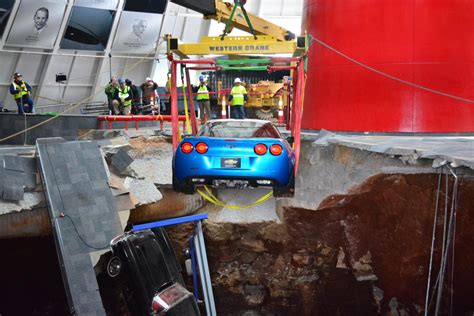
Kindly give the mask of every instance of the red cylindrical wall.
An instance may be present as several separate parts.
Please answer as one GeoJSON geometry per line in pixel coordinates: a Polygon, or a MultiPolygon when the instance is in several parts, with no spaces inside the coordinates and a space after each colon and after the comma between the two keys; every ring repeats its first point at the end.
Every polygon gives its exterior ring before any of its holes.
{"type": "MultiPolygon", "coordinates": [[[[404,80],[474,101],[474,0],[305,0],[303,30],[345,54],[372,67],[404,80]]],[[[339,131],[402,132],[474,132],[474,104],[456,100],[416,88],[379,75],[349,61],[314,42],[310,47],[302,129],[325,129],[339,131]]]]}

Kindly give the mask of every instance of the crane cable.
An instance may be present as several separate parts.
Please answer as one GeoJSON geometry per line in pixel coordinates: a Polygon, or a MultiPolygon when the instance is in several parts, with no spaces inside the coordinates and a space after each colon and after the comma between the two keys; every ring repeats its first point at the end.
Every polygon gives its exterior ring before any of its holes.
{"type": "Polygon", "coordinates": [[[203,186],[206,192],[204,192],[198,188],[197,191],[203,198],[212,203],[216,205],[235,210],[246,209],[250,208],[262,203],[268,199],[272,196],[273,192],[271,191],[253,202],[249,204],[245,205],[230,205],[218,199],[207,186],[203,186]]]}
{"type": "Polygon", "coordinates": [[[424,316],[428,316],[429,302],[429,296],[431,284],[431,278],[433,263],[434,250],[436,237],[436,231],[438,218],[439,202],[441,187],[442,177],[442,173],[440,169],[438,180],[436,195],[435,210],[433,224],[432,235],[431,246],[430,259],[428,276],[425,301],[425,305],[424,316]]]}

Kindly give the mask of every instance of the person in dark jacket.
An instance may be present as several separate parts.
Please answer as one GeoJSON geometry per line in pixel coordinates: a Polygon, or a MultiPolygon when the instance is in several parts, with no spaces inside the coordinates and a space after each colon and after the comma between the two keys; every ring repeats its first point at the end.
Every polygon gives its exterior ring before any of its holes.
{"type": "Polygon", "coordinates": [[[126,85],[130,87],[132,95],[132,106],[131,113],[135,115],[140,114],[141,110],[141,98],[140,89],[129,79],[125,79],[125,81],[126,85]]]}
{"type": "Polygon", "coordinates": [[[21,73],[15,73],[13,79],[14,79],[10,86],[10,94],[12,94],[18,108],[18,114],[33,113],[33,101],[31,97],[32,92],[32,88],[27,82],[23,81],[21,73]]]}
{"type": "Polygon", "coordinates": [[[119,108],[120,100],[118,96],[118,84],[117,79],[114,75],[110,80],[108,85],[104,89],[107,96],[109,110],[109,114],[116,115],[120,114],[119,113],[119,108]]]}
{"type": "Polygon", "coordinates": [[[150,113],[155,114],[156,110],[157,107],[159,113],[159,106],[160,102],[159,97],[156,92],[157,88],[158,88],[158,84],[151,79],[152,78],[147,77],[144,83],[140,86],[142,93],[142,98],[144,111],[144,115],[150,113]]]}

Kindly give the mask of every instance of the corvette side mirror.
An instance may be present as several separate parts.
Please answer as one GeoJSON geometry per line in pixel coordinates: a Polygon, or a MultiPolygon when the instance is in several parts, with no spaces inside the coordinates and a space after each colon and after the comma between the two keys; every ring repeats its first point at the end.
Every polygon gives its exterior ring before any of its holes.
{"type": "Polygon", "coordinates": [[[292,145],[293,145],[294,141],[294,137],[292,136],[288,136],[286,139],[289,144],[292,145]]]}

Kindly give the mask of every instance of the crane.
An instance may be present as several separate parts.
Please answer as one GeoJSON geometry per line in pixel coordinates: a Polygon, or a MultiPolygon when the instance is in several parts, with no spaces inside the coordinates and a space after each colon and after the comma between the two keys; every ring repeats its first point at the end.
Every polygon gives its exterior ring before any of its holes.
{"type": "Polygon", "coordinates": [[[233,0],[233,3],[220,0],[202,0],[198,2],[194,0],[171,0],[172,2],[182,6],[196,11],[202,14],[205,19],[212,19],[226,24],[223,34],[224,36],[228,34],[232,27],[248,32],[255,36],[260,35],[272,36],[276,40],[280,42],[291,41],[295,39],[295,35],[288,30],[264,19],[247,12],[244,7],[246,0],[233,0]]]}

